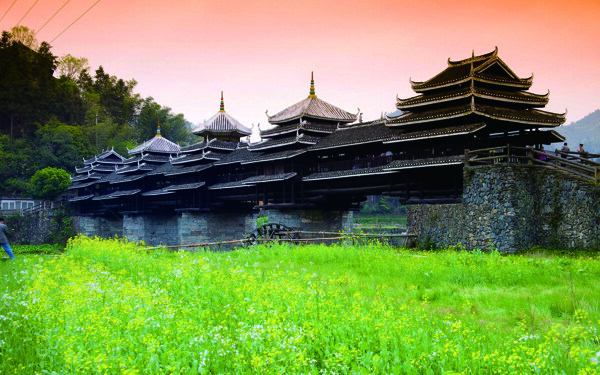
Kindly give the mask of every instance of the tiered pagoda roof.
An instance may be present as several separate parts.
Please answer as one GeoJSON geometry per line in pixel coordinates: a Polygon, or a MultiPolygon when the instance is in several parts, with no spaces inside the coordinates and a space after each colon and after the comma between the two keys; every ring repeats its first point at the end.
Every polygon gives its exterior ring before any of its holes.
{"type": "Polygon", "coordinates": [[[142,154],[144,152],[151,153],[176,154],[180,152],[180,146],[173,142],[163,137],[160,133],[160,125],[158,125],[157,132],[156,136],[132,149],[128,151],[130,155],[142,154]]]}
{"type": "Polygon", "coordinates": [[[537,94],[526,91],[532,86],[533,76],[524,79],[516,75],[498,56],[498,48],[491,52],[477,57],[473,54],[471,58],[455,61],[448,60],[448,66],[445,70],[428,80],[421,82],[410,81],[413,90],[420,95],[405,99],[397,99],[396,107],[403,112],[399,116],[387,117],[387,125],[391,127],[402,127],[420,124],[428,129],[484,122],[489,132],[512,131],[536,128],[546,128],[560,126],[565,120],[565,115],[539,110],[548,103],[549,93],[537,94]]]}
{"type": "Polygon", "coordinates": [[[251,135],[252,131],[251,129],[245,126],[227,113],[226,113],[224,105],[223,92],[221,92],[221,96],[220,111],[203,123],[197,126],[192,132],[197,135],[206,137],[211,136],[221,138],[231,138],[231,140],[239,141],[240,137],[251,135]]]}
{"type": "Polygon", "coordinates": [[[304,148],[318,144],[323,138],[334,133],[338,127],[355,121],[357,116],[341,109],[317,97],[314,82],[314,76],[311,72],[311,81],[309,94],[307,98],[287,108],[272,116],[267,115],[269,123],[276,127],[259,131],[263,141],[249,146],[249,151],[273,151],[278,152],[283,149],[304,148]]]}
{"type": "Polygon", "coordinates": [[[318,98],[315,92],[314,77],[311,72],[311,85],[309,94],[307,98],[283,110],[272,116],[268,116],[268,119],[271,124],[283,124],[300,119],[312,119],[329,121],[335,123],[349,123],[355,121],[357,116],[341,109],[325,101],[318,98]]]}
{"type": "MultiPolygon", "coordinates": [[[[85,188],[97,183],[113,173],[120,167],[122,166],[125,159],[112,149],[103,152],[89,159],[84,159],[84,168],[76,168],[76,176],[71,176],[72,185],[68,188],[71,190],[85,188]]],[[[91,198],[94,195],[86,194],[70,199],[74,202],[91,198]]]]}

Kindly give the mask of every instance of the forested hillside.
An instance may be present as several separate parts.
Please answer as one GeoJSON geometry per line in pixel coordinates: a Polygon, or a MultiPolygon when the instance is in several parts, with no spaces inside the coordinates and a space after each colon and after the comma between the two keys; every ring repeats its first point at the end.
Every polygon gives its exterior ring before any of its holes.
{"type": "Polygon", "coordinates": [[[0,40],[0,179],[0,196],[12,196],[29,195],[29,180],[35,172],[46,167],[62,168],[73,175],[76,166],[82,166],[82,158],[87,158],[112,147],[126,157],[128,149],[155,135],[158,122],[164,136],[177,143],[186,144],[196,137],[190,131],[191,125],[182,114],[173,114],[169,108],[156,103],[152,97],[143,98],[134,91],[137,83],[134,79],[125,80],[109,74],[101,67],[91,72],[86,58],[68,55],[60,57],[54,56],[47,42],[37,43],[32,31],[20,25],[9,31],[4,31],[0,40]]]}
{"type": "Polygon", "coordinates": [[[566,140],[569,144],[571,149],[575,151],[579,143],[583,143],[586,150],[591,153],[600,154],[600,110],[596,110],[580,120],[559,128],[558,132],[567,138],[566,140]]]}

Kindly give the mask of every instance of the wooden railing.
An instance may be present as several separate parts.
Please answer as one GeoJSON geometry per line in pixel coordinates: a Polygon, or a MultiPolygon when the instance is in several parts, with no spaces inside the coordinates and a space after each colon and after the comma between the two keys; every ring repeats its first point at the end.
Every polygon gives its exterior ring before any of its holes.
{"type": "Polygon", "coordinates": [[[566,172],[584,179],[593,181],[596,185],[600,185],[600,163],[592,159],[600,158],[599,154],[568,152],[562,152],[558,150],[551,152],[536,150],[530,147],[522,147],[508,145],[504,146],[475,150],[465,150],[465,166],[476,165],[501,164],[513,164],[542,165],[566,172]]]}

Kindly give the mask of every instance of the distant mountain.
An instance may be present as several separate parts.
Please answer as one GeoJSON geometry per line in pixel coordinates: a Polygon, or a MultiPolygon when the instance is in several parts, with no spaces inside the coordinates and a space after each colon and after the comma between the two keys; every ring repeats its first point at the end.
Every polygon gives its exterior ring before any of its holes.
{"type": "MultiPolygon", "coordinates": [[[[556,129],[561,135],[565,136],[571,151],[575,151],[581,142],[582,144],[583,142],[585,150],[592,153],[600,154],[600,110],[596,110],[580,120],[558,128],[556,129]]],[[[558,144],[556,144],[556,148],[560,148],[558,144]]]]}

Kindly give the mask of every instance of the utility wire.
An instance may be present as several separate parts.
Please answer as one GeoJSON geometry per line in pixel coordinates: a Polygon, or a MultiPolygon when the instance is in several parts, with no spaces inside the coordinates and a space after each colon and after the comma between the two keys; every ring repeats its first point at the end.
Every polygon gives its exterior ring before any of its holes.
{"type": "Polygon", "coordinates": [[[35,36],[60,12],[70,1],[71,0],[67,0],[49,19],[34,33],[34,37],[35,36]]]}
{"type": "Polygon", "coordinates": [[[90,10],[97,4],[102,0],[97,0],[94,4],[90,6],[87,10],[76,19],[59,34],[53,39],[50,41],[50,45],[52,43],[66,31],[81,18],[90,10]]]}
{"type": "Polygon", "coordinates": [[[36,0],[34,3],[25,14],[22,18],[18,21],[17,26],[20,25],[21,22],[29,13],[39,1],[40,0],[36,0]]]}
{"type": "Polygon", "coordinates": [[[17,0],[14,0],[14,2],[12,4],[0,19],[0,23],[1,22],[10,10],[13,7],[17,0]]]}

